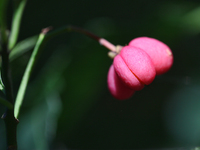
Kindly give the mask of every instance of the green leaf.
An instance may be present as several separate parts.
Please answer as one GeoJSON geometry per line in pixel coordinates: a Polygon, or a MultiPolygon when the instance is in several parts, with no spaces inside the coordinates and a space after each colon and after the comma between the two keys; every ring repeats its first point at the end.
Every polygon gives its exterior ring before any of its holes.
{"type": "Polygon", "coordinates": [[[0,71],[0,89],[4,94],[5,92],[5,87],[2,80],[1,73],[0,71]]]}
{"type": "Polygon", "coordinates": [[[17,119],[18,118],[19,112],[22,104],[26,89],[31,73],[33,69],[34,64],[35,64],[38,53],[38,52],[41,48],[45,35],[44,31],[43,33],[40,34],[37,42],[31,56],[27,66],[21,82],[17,95],[14,108],[14,115],[17,119]]]}
{"type": "Polygon", "coordinates": [[[13,109],[13,105],[8,101],[1,97],[0,98],[0,103],[1,103],[7,107],[7,108],[12,109],[13,109]]]}
{"type": "Polygon", "coordinates": [[[26,52],[32,49],[32,47],[33,49],[37,41],[38,37],[38,35],[36,36],[34,36],[26,39],[20,42],[14,47],[9,56],[10,61],[12,61],[18,57],[22,55],[26,52]]]}
{"type": "Polygon", "coordinates": [[[10,50],[13,49],[13,48],[15,45],[16,44],[19,32],[21,20],[24,8],[27,0],[19,0],[15,2],[15,7],[12,21],[11,32],[9,42],[9,48],[10,50]]]}

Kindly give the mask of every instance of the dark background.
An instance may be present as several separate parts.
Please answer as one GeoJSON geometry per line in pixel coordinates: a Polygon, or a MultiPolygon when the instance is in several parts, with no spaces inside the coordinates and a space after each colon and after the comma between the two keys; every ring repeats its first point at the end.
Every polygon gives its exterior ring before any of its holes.
{"type": "MultiPolygon", "coordinates": [[[[50,26],[58,28],[68,24],[84,28],[108,40],[116,45],[126,45],[134,38],[141,36],[153,37],[162,41],[168,45],[172,49],[174,56],[174,63],[172,69],[164,75],[156,77],[153,83],[142,90],[135,93],[130,99],[123,101],[116,100],[110,94],[107,88],[107,73],[112,61],[107,55],[108,50],[91,39],[80,34],[76,33],[68,33],[56,37],[47,43],[38,61],[31,77],[19,118],[20,122],[18,129],[18,141],[20,150],[75,149],[141,149],[164,148],[183,148],[192,147],[200,145],[200,41],[200,2],[196,0],[179,0],[175,1],[163,0],[103,0],[99,1],[85,0],[61,0],[57,1],[53,0],[29,0],[24,11],[19,38],[20,41],[26,38],[40,33],[41,29],[50,26]]],[[[25,68],[31,54],[31,50],[21,57],[15,60],[11,63],[14,88],[15,95],[16,94],[25,68]]],[[[0,149],[5,149],[5,129],[2,119],[0,122],[0,149]]],[[[2,115],[5,109],[2,105],[0,109],[2,115]]]]}

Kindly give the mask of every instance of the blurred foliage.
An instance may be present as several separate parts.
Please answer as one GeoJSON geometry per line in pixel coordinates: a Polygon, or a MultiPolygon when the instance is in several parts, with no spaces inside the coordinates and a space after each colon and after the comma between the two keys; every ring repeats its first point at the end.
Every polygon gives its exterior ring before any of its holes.
{"type": "MultiPolygon", "coordinates": [[[[21,30],[19,36],[19,41],[38,34],[42,28],[50,26],[57,28],[61,26],[70,24],[82,27],[108,40],[114,44],[127,45],[131,39],[140,36],[147,36],[156,38],[169,45],[173,52],[174,56],[174,64],[171,70],[164,75],[157,77],[153,83],[135,94],[131,99],[124,101],[119,101],[113,98],[108,91],[107,86],[107,72],[112,62],[107,56],[108,50],[101,46],[96,42],[83,35],[75,33],[71,33],[57,37],[47,43],[33,72],[19,118],[20,122],[18,130],[19,150],[50,149],[81,149],[85,148],[92,149],[126,149],[151,148],[194,147],[200,145],[200,96],[199,92],[200,88],[200,33],[200,2],[196,0],[180,0],[173,1],[165,0],[161,1],[157,0],[116,0],[118,1],[106,0],[97,1],[87,0],[68,1],[60,0],[58,3],[53,0],[35,0],[33,1],[28,1],[23,15],[21,30]]],[[[26,52],[25,54],[16,59],[11,62],[15,93],[16,95],[25,67],[32,52],[26,52]]],[[[3,121],[0,121],[0,139],[1,143],[5,143],[5,134],[3,121]]],[[[1,115],[5,111],[4,107],[0,106],[1,115]]],[[[5,144],[0,144],[0,149],[4,148],[5,144]]]]}

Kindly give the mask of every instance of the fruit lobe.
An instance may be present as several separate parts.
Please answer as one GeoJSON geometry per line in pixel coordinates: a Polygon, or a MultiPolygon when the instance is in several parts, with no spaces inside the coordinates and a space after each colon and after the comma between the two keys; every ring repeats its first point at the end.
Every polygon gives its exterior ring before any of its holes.
{"type": "Polygon", "coordinates": [[[114,60],[113,64],[116,72],[123,82],[132,89],[138,91],[144,88],[144,84],[133,74],[124,61],[120,55],[117,55],[114,59],[114,60]]]}
{"type": "Polygon", "coordinates": [[[135,82],[135,78],[131,78],[131,74],[129,79],[127,76],[128,72],[127,70],[129,70],[129,73],[131,73],[138,79],[141,84],[149,85],[154,79],[156,74],[155,69],[153,63],[147,53],[142,50],[139,48],[132,46],[126,46],[121,49],[120,54],[115,57],[114,60],[113,64],[116,71],[119,77],[126,83],[128,83],[135,82]]]}
{"type": "Polygon", "coordinates": [[[129,44],[129,46],[134,46],[140,48],[148,54],[152,60],[153,63],[156,71],[156,74],[159,75],[166,73],[171,67],[173,63],[173,56],[172,52],[168,46],[162,42],[156,39],[147,37],[140,37],[132,40],[129,44]]]}
{"type": "Polygon", "coordinates": [[[113,96],[114,97],[117,99],[122,100],[130,98],[135,92],[134,90],[130,88],[122,82],[122,81],[118,76],[116,73],[113,65],[111,65],[109,70],[107,79],[108,87],[110,92],[113,96]]]}

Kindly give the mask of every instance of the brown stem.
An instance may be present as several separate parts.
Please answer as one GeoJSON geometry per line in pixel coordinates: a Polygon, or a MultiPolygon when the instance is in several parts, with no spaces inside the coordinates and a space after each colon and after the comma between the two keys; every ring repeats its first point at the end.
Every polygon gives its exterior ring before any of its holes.
{"type": "Polygon", "coordinates": [[[67,26],[67,27],[69,31],[73,31],[78,32],[84,34],[93,39],[97,41],[99,41],[101,38],[98,36],[88,31],[78,27],[72,26],[67,26]]]}
{"type": "MultiPolygon", "coordinates": [[[[88,31],[78,27],[72,26],[64,26],[64,27],[54,30],[50,31],[47,35],[45,39],[46,41],[51,38],[57,36],[55,35],[60,35],[62,33],[70,32],[72,31],[80,33],[85,35],[99,42],[99,41],[101,38],[94,34],[88,31]]],[[[51,29],[53,27],[47,27],[51,29]]]]}
{"type": "Polygon", "coordinates": [[[49,40],[51,37],[55,37],[56,35],[60,35],[62,33],[69,32],[74,31],[72,32],[77,32],[85,35],[95,40],[105,47],[114,52],[117,52],[116,48],[117,47],[108,41],[88,31],[78,27],[72,26],[65,26],[65,27],[55,30],[54,30],[47,34],[46,39],[45,37],[45,41],[49,40]]]}

